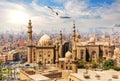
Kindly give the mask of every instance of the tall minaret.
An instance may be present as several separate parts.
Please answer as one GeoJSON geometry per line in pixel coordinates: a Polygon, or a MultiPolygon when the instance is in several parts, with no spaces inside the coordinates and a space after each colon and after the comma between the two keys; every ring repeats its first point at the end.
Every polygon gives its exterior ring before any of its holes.
{"type": "Polygon", "coordinates": [[[56,66],[58,69],[59,65],[59,44],[58,46],[59,42],[57,40],[56,42],[56,66]]]}
{"type": "Polygon", "coordinates": [[[76,43],[75,39],[76,33],[75,28],[75,24],[73,24],[73,37],[72,50],[72,69],[73,73],[77,73],[77,54],[76,43]]]}
{"type": "Polygon", "coordinates": [[[75,28],[75,24],[73,24],[73,31],[72,42],[75,42],[76,32],[75,28]]]}
{"type": "Polygon", "coordinates": [[[61,58],[63,56],[62,47],[62,31],[60,31],[60,36],[59,41],[60,39],[59,44],[59,57],[61,58]]]}
{"type": "Polygon", "coordinates": [[[28,63],[31,63],[32,61],[32,29],[31,20],[29,20],[28,27],[28,63]]]}
{"type": "Polygon", "coordinates": [[[109,37],[108,46],[108,53],[107,60],[112,58],[112,51],[110,42],[110,38],[109,37]]]}

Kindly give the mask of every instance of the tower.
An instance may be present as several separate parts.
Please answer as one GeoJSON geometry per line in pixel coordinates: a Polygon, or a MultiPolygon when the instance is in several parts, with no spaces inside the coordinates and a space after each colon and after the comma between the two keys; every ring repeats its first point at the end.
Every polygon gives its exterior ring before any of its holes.
{"type": "Polygon", "coordinates": [[[61,58],[63,56],[62,45],[62,31],[60,31],[60,36],[59,41],[60,39],[59,44],[59,57],[61,58]]]}
{"type": "Polygon", "coordinates": [[[75,42],[76,32],[75,28],[75,24],[73,24],[73,33],[72,38],[72,42],[75,42]]]}
{"type": "Polygon", "coordinates": [[[112,51],[110,41],[110,40],[109,38],[108,45],[108,54],[107,59],[111,59],[112,57],[112,51]]]}
{"type": "Polygon", "coordinates": [[[31,20],[29,20],[28,27],[28,63],[31,63],[32,61],[32,29],[31,20]]]}
{"type": "Polygon", "coordinates": [[[77,54],[76,43],[75,39],[76,33],[75,28],[75,24],[73,24],[73,35],[72,48],[72,69],[73,73],[77,73],[77,54]]]}
{"type": "Polygon", "coordinates": [[[59,42],[57,40],[56,42],[56,66],[58,69],[59,65],[59,44],[58,46],[59,42]]]}

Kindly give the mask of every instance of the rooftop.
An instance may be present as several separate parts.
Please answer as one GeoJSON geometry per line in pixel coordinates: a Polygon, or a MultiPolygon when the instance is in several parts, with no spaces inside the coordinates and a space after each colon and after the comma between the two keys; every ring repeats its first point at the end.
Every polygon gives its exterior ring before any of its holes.
{"type": "Polygon", "coordinates": [[[34,74],[36,75],[29,75],[29,77],[35,81],[44,81],[49,80],[51,79],[47,77],[39,74],[34,74]]]}
{"type": "Polygon", "coordinates": [[[87,71],[85,69],[81,69],[80,68],[79,73],[73,73],[69,75],[72,76],[73,76],[83,81],[108,81],[110,79],[113,81],[120,81],[120,73],[117,71],[112,70],[100,71],[96,71],[88,70],[88,74],[86,75],[89,75],[90,78],[86,78],[88,79],[84,78],[84,73],[87,71]],[[118,78],[113,77],[113,76],[117,76],[118,78]],[[99,75],[99,78],[97,78],[97,75],[99,75]]]}

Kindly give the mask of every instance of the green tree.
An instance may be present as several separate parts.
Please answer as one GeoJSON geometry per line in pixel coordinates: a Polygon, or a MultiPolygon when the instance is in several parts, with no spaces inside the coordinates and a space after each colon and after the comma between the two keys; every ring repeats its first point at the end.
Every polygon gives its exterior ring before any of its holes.
{"type": "Polygon", "coordinates": [[[1,68],[2,62],[0,60],[0,80],[2,80],[2,66],[1,68]]]}
{"type": "Polygon", "coordinates": [[[113,68],[115,63],[114,60],[110,59],[106,60],[103,64],[103,68],[106,70],[112,69],[113,68]]]}
{"type": "Polygon", "coordinates": [[[114,66],[114,68],[113,69],[117,71],[120,71],[120,67],[114,66]]]}
{"type": "Polygon", "coordinates": [[[42,65],[43,65],[40,61],[36,64],[38,64],[39,70],[42,65]]]}
{"type": "Polygon", "coordinates": [[[92,68],[97,68],[98,66],[98,64],[96,62],[92,62],[91,65],[92,68]]]}
{"type": "Polygon", "coordinates": [[[79,59],[78,60],[78,68],[85,68],[85,62],[83,60],[79,59]]]}

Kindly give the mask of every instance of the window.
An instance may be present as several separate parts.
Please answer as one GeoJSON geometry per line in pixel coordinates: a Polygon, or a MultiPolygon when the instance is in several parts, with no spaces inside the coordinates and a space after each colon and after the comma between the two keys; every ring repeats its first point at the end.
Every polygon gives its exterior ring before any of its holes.
{"type": "Polygon", "coordinates": [[[34,53],[34,59],[35,57],[35,51],[34,53]]]}
{"type": "Polygon", "coordinates": [[[96,51],[92,51],[91,58],[92,61],[95,61],[96,55],[96,51]]]}
{"type": "Polygon", "coordinates": [[[81,60],[82,59],[85,57],[83,57],[84,51],[82,49],[80,52],[81,57],[80,55],[81,60]]]}
{"type": "Polygon", "coordinates": [[[41,53],[39,56],[40,57],[42,57],[41,53]]]}
{"type": "Polygon", "coordinates": [[[74,60],[77,60],[76,56],[75,58],[74,56],[74,60]]]}
{"type": "Polygon", "coordinates": [[[71,81],[71,79],[68,80],[71,81]]]}
{"type": "Polygon", "coordinates": [[[34,57],[35,59],[35,54],[34,57]]]}
{"type": "Polygon", "coordinates": [[[50,57],[50,54],[48,54],[48,57],[50,57]]]}
{"type": "Polygon", "coordinates": [[[34,60],[35,62],[35,57],[34,60]]]}
{"type": "Polygon", "coordinates": [[[48,61],[48,64],[50,64],[50,61],[48,61]]]}
{"type": "Polygon", "coordinates": [[[68,66],[66,66],[66,69],[68,69],[68,66]]]}
{"type": "Polygon", "coordinates": [[[108,52],[109,51],[105,50],[107,56],[108,53],[108,52]]]}

